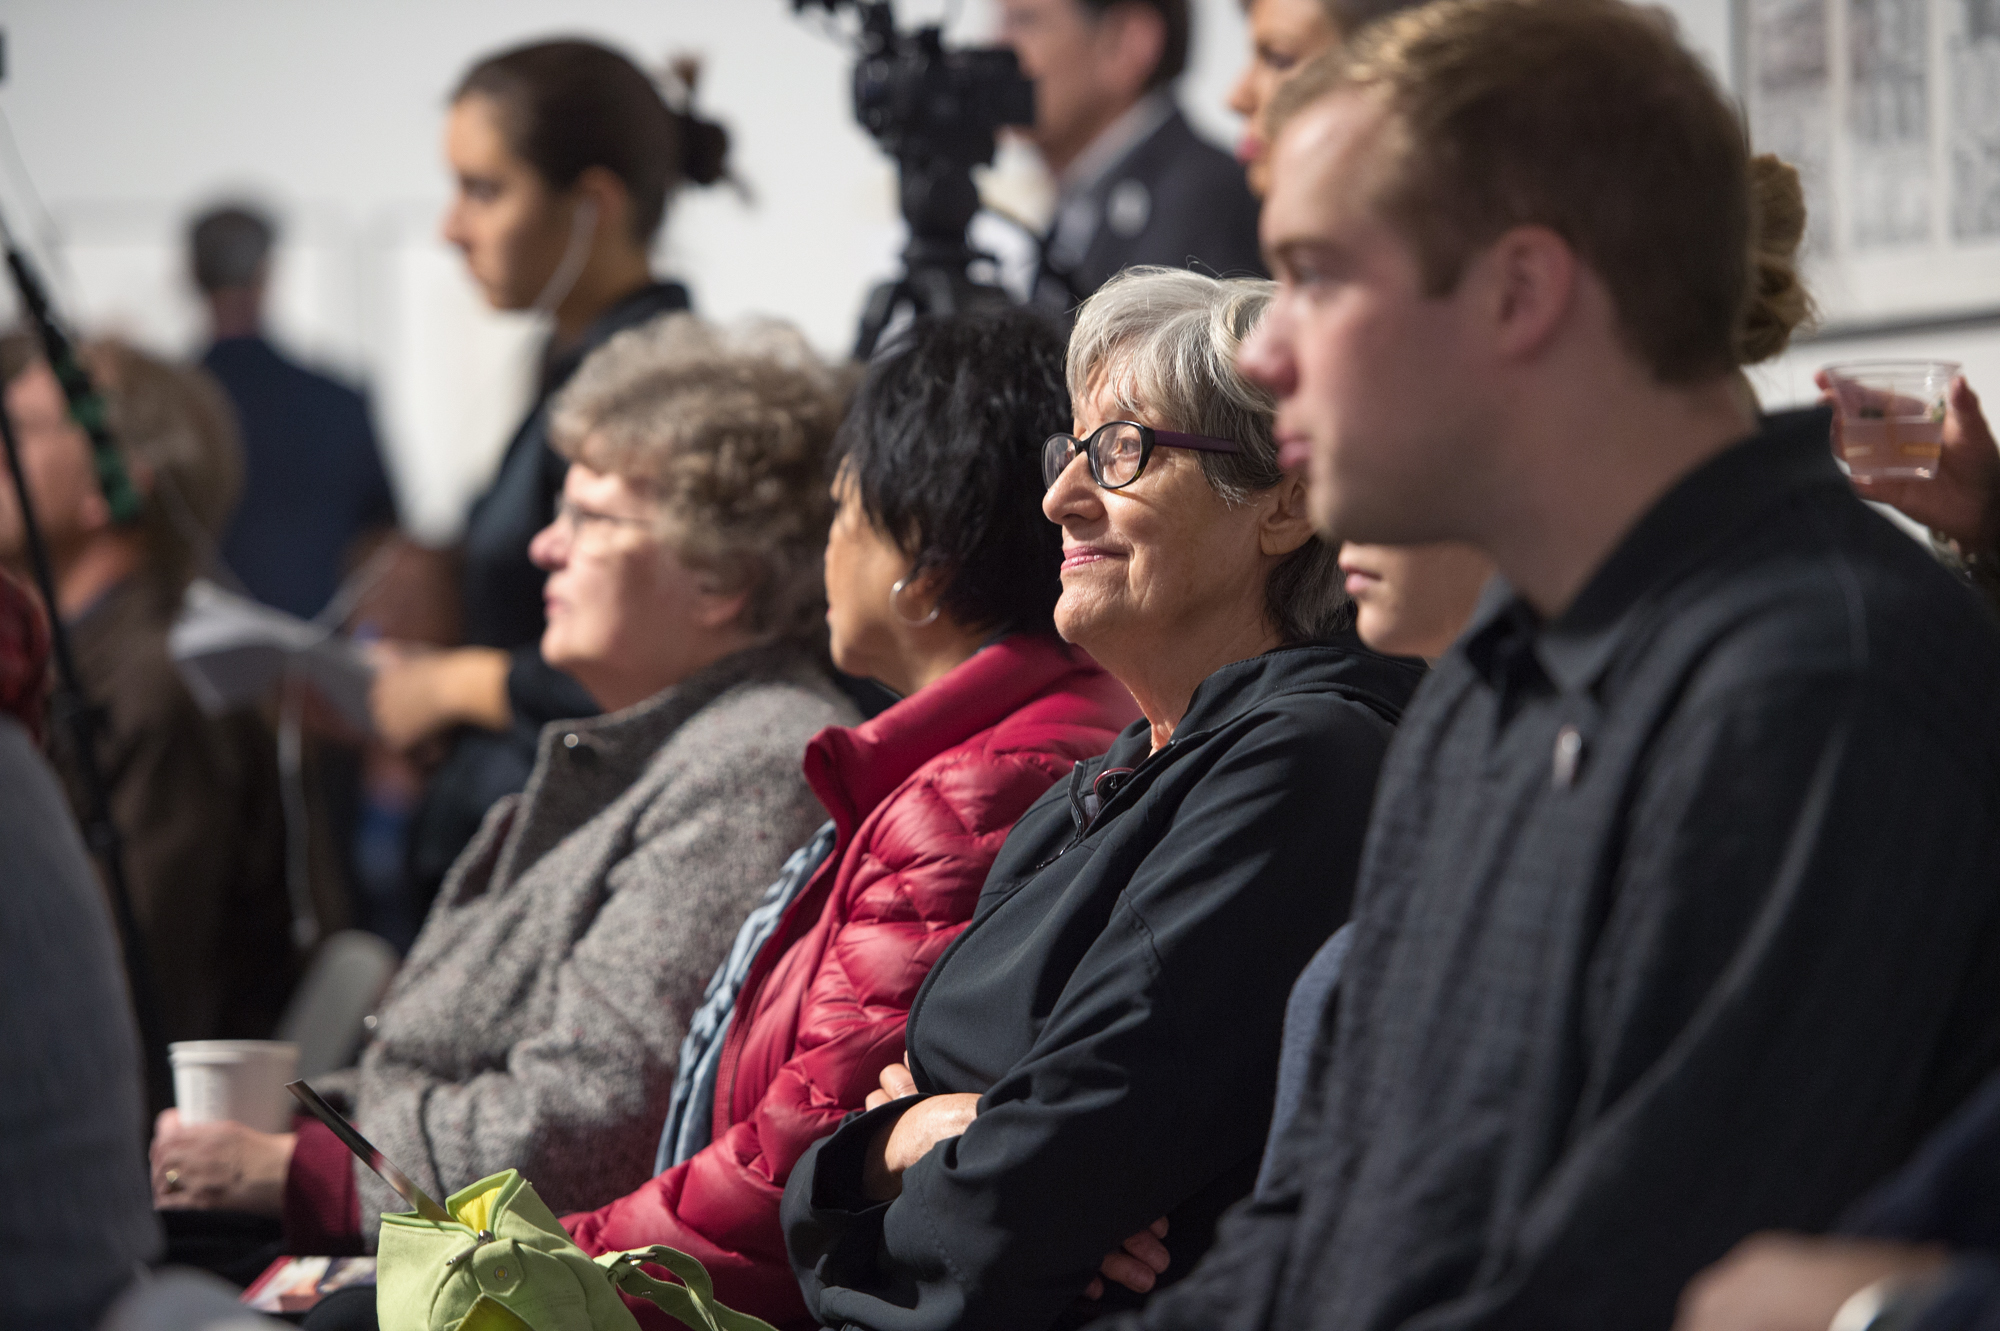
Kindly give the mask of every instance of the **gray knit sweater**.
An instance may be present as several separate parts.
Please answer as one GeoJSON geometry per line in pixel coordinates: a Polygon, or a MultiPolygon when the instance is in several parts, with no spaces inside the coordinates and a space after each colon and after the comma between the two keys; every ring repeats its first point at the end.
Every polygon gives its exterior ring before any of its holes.
{"type": "MultiPolygon", "coordinates": [[[[558,1214],[601,1206],[648,1179],[686,1022],[742,919],[791,853],[826,816],[800,774],[805,742],[823,726],[853,723],[856,714],[827,676],[793,648],[767,647],[740,653],[623,712],[546,727],[526,790],[497,803],[452,872],[380,1011],[375,1037],[354,1072],[325,1080],[350,1100],[362,1132],[438,1200],[488,1174],[517,1167],[558,1214]]],[[[372,1249],[381,1211],[408,1209],[374,1174],[356,1165],[363,1235],[372,1249]]]]}

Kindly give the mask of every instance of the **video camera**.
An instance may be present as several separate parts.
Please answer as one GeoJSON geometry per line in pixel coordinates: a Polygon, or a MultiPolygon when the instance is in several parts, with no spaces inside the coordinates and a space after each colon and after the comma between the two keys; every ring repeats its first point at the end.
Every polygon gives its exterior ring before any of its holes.
{"type": "Polygon", "coordinates": [[[860,16],[859,56],[852,76],[855,118],[898,163],[901,210],[910,231],[902,277],[879,285],[870,295],[857,341],[856,358],[868,358],[899,308],[918,314],[947,314],[970,306],[1003,302],[1008,298],[998,287],[972,279],[969,266],[992,259],[969,248],[966,230],[981,206],[971,169],[992,162],[999,128],[1033,124],[1034,85],[1021,74],[1015,54],[1007,48],[945,49],[937,24],[901,34],[896,30],[891,0],[792,0],[795,13],[816,7],[834,13],[851,6],[860,16]]]}

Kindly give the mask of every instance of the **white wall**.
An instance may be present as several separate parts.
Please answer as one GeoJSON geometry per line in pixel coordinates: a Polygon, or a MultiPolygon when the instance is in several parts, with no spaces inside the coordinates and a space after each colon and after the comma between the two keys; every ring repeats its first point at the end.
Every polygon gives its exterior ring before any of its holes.
{"type": "MultiPolygon", "coordinates": [[[[180,227],[189,211],[221,193],[244,191],[276,204],[287,224],[273,318],[281,336],[309,356],[370,384],[406,510],[425,536],[448,539],[520,410],[534,327],[484,310],[434,229],[447,192],[438,143],[444,94],[471,58],[507,43],[563,32],[600,36],[654,63],[683,50],[705,56],[702,106],[734,129],[737,168],[757,194],[750,206],[727,191],[692,191],[677,204],[660,258],[664,268],[689,280],[705,313],[725,318],[756,311],[795,319],[828,352],[845,351],[868,285],[893,270],[900,237],[890,168],[848,112],[849,53],[778,0],[347,0],[339,5],[280,0],[5,0],[7,67],[0,103],[20,152],[18,165],[0,143],[0,202],[46,257],[62,303],[88,328],[116,328],[167,351],[191,351],[200,338],[198,314],[180,272],[180,227]],[[24,191],[22,164],[48,210],[39,214],[24,191]]],[[[1941,355],[1963,361],[1976,384],[2000,387],[2000,328],[1857,343],[1804,343],[1757,375],[1772,405],[1807,399],[1817,365],[1867,355],[1941,355]]],[[[1194,0],[1200,29],[1182,101],[1208,133],[1226,143],[1237,126],[1222,104],[1245,47],[1236,0],[1194,0]]],[[[1730,0],[1669,0],[1688,40],[1728,80],[1732,67],[1730,0]]],[[[991,0],[954,4],[957,41],[990,34],[991,0]]],[[[1032,202],[1039,189],[1016,154],[1001,182],[1010,203],[1032,202]]],[[[949,0],[902,0],[904,22],[939,18],[949,0]]]]}
{"type": "MultiPolygon", "coordinates": [[[[0,203],[47,257],[60,300],[86,328],[120,330],[166,351],[196,348],[200,321],[181,274],[180,229],[188,212],[222,193],[245,192],[275,204],[288,227],[274,297],[278,334],[310,357],[370,383],[406,510],[426,536],[448,538],[520,410],[532,327],[484,311],[434,229],[447,192],[438,144],[445,93],[472,58],[509,43],[558,33],[598,36],[651,63],[688,50],[706,58],[700,105],[734,131],[736,168],[756,193],[750,205],[725,190],[691,191],[677,204],[660,257],[663,268],[688,280],[704,313],[725,318],[756,312],[792,318],[827,352],[845,352],[868,285],[893,271],[901,240],[891,168],[852,120],[847,86],[852,54],[778,0],[344,0],[339,5],[278,0],[9,0],[0,10],[8,57],[0,104],[47,216],[34,210],[15,165],[0,150],[0,203]]],[[[1195,121],[1226,142],[1236,129],[1222,102],[1245,46],[1235,0],[1199,0],[1195,66],[1181,91],[1195,121]]],[[[990,2],[954,4],[956,40],[978,40],[992,31],[990,2]]],[[[947,0],[902,0],[904,23],[941,17],[947,0]]]]}
{"type": "MultiPolygon", "coordinates": [[[[1975,387],[1985,389],[1989,396],[2000,396],[2000,325],[1973,329],[1937,331],[1867,339],[1803,340],[1785,354],[1751,374],[1768,406],[1781,406],[1813,400],[1819,395],[1812,383],[1812,372],[1830,362],[1896,357],[1960,361],[1975,387]]],[[[1704,57],[1727,85],[1733,83],[1736,54],[1730,0],[1664,0],[1664,6],[1675,14],[1685,40],[1704,57]]],[[[1968,304],[2000,308],[2000,290],[1968,294],[1968,304]]],[[[1813,276],[1809,266],[1805,272],[1809,285],[1813,276]]]]}

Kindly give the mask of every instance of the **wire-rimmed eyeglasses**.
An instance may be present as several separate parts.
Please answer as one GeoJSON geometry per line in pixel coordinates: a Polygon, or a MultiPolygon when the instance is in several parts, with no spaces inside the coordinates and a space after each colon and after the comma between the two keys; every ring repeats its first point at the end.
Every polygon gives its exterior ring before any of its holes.
{"type": "Polygon", "coordinates": [[[1082,440],[1068,434],[1054,434],[1045,441],[1043,453],[1044,487],[1052,487],[1080,452],[1086,456],[1092,477],[1099,487],[1112,491],[1132,484],[1143,472],[1155,447],[1161,446],[1220,453],[1240,453],[1243,447],[1235,442],[1205,435],[1155,429],[1133,421],[1119,420],[1103,424],[1082,440]]]}
{"type": "Polygon", "coordinates": [[[619,527],[650,529],[657,526],[655,519],[606,513],[577,505],[566,495],[558,495],[553,521],[554,525],[566,526],[573,538],[582,536],[585,531],[593,529],[607,530],[619,527]]]}

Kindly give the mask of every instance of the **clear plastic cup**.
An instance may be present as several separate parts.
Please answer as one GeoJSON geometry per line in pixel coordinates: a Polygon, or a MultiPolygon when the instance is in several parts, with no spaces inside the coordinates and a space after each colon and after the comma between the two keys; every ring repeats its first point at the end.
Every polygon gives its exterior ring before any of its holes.
{"type": "Polygon", "coordinates": [[[1960,368],[1954,361],[1882,360],[1829,365],[1824,367],[1839,415],[1835,433],[1835,451],[1854,476],[1871,479],[1929,479],[1935,477],[1939,465],[1949,389],[1960,368]]]}
{"type": "Polygon", "coordinates": [[[232,1120],[262,1132],[285,1132],[290,1128],[294,1103],[284,1084],[297,1078],[299,1047],[289,1042],[245,1040],[211,1040],[172,1043],[169,1047],[177,1108],[184,1123],[232,1120]]]}

